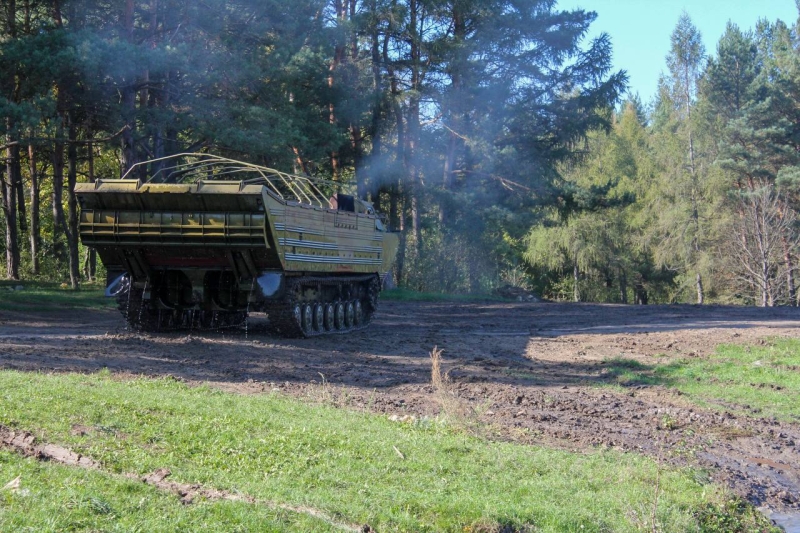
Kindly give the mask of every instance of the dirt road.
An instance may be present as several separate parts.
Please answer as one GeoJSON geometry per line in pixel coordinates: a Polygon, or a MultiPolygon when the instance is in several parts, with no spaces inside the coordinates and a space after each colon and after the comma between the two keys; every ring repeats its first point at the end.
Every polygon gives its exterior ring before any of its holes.
{"type": "Polygon", "coordinates": [[[603,361],[610,357],[622,357],[650,364],[676,358],[708,356],[719,343],[755,344],[772,337],[800,337],[800,313],[795,309],[764,309],[705,306],[630,306],[536,303],[383,303],[374,323],[365,331],[346,336],[333,336],[302,340],[275,339],[265,335],[266,318],[255,316],[246,331],[176,333],[151,335],[129,333],[116,311],[0,312],[0,367],[47,371],[94,371],[104,368],[127,374],[170,375],[192,382],[205,382],[240,393],[281,392],[389,414],[421,416],[437,414],[441,398],[430,385],[430,351],[435,345],[444,350],[444,365],[452,379],[452,390],[494,436],[579,450],[602,447],[641,451],[671,463],[701,466],[714,478],[757,505],[788,514],[800,511],[800,421],[789,423],[697,408],[675,391],[660,386],[611,389],[597,386],[614,381],[603,361]]]}

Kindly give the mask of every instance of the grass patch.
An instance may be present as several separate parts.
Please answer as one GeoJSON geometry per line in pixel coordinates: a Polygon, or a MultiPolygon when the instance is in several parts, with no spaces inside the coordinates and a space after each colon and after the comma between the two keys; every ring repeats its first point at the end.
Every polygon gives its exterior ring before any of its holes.
{"type": "Polygon", "coordinates": [[[606,362],[606,375],[611,383],[625,386],[642,385],[662,385],[679,390],[695,402],[704,406],[752,416],[773,416],[783,420],[800,421],[800,339],[777,339],[763,346],[722,345],[718,347],[715,353],[707,358],[690,358],[663,364],[648,365],[625,359],[611,359],[606,362]]]}
{"type": "Polygon", "coordinates": [[[33,311],[49,311],[76,308],[113,308],[116,304],[113,298],[105,298],[104,293],[104,288],[99,285],[84,285],[78,290],[64,288],[55,283],[12,281],[1,281],[0,286],[0,310],[33,311]],[[24,288],[21,290],[14,290],[20,286],[24,288]]]}
{"type": "MultiPolygon", "coordinates": [[[[730,517],[745,524],[741,530],[757,530],[765,526],[749,506],[729,512],[720,491],[690,470],[667,469],[642,456],[609,451],[580,454],[508,443],[486,442],[437,422],[398,424],[380,416],[306,404],[277,395],[241,396],[201,387],[195,389],[170,379],[117,381],[107,371],[94,375],[54,375],[1,371],[0,376],[0,424],[33,431],[41,440],[62,444],[100,461],[107,472],[145,474],[162,467],[171,469],[173,481],[199,484],[281,503],[310,506],[346,523],[369,524],[381,531],[467,531],[533,527],[543,531],[630,531],[653,528],[650,519],[655,499],[657,520],[662,531],[702,531],[705,516],[730,517]],[[88,433],[71,431],[76,424],[90,428],[88,433]],[[659,486],[658,499],[654,498],[655,479],[659,486]]],[[[130,506],[142,497],[136,490],[157,496],[149,488],[109,482],[106,474],[57,469],[51,480],[48,466],[10,460],[6,454],[0,470],[9,481],[21,471],[41,496],[0,500],[0,530],[28,526],[39,530],[39,521],[56,514],[53,506],[94,497],[106,502],[118,520],[150,520],[130,506]],[[75,479],[92,478],[81,489],[58,479],[75,479]]],[[[235,512],[247,531],[251,514],[267,512],[244,504],[208,503],[209,526],[195,526],[199,516],[176,511],[169,497],[160,504],[178,529],[216,529],[211,521],[235,512]]],[[[273,513],[266,518],[277,528],[315,529],[315,525],[273,513]]],[[[86,522],[85,529],[108,527],[108,523],[86,522]]],[[[93,512],[91,508],[80,511],[85,520],[93,512]]]]}
{"type": "Polygon", "coordinates": [[[455,294],[428,292],[419,292],[404,288],[396,288],[392,289],[381,291],[381,299],[393,301],[421,301],[436,302],[440,301],[445,302],[449,301],[466,302],[507,302],[509,300],[490,294],[455,294]]]}
{"type": "Polygon", "coordinates": [[[101,472],[73,468],[22,457],[14,453],[0,450],[0,488],[13,479],[20,478],[20,487],[15,490],[0,490],[0,531],[32,532],[89,531],[161,531],[165,532],[192,531],[335,531],[326,522],[307,516],[243,502],[219,501],[204,501],[189,505],[182,504],[178,497],[139,482],[101,472]]]}

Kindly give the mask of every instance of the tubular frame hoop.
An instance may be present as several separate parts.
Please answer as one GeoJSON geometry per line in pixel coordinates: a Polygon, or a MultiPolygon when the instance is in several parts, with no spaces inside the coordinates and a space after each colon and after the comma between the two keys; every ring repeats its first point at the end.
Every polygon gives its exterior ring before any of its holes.
{"type": "Polygon", "coordinates": [[[294,201],[323,208],[331,208],[330,203],[326,195],[320,190],[320,186],[332,187],[338,190],[347,184],[341,182],[314,177],[294,175],[266,167],[210,154],[196,153],[182,153],[135,163],[120,179],[134,179],[129,176],[139,167],[155,163],[168,161],[175,164],[166,164],[148,179],[145,183],[196,183],[205,180],[230,180],[241,181],[244,185],[262,183],[274,194],[286,201],[294,201]],[[241,176],[245,174],[256,175],[249,178],[241,176]]]}

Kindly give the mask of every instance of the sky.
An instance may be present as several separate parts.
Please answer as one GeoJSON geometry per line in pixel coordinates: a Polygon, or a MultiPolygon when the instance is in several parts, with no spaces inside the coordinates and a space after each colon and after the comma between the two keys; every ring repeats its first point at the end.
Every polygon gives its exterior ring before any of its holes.
{"type": "Polygon", "coordinates": [[[610,35],[613,45],[615,70],[625,69],[629,75],[630,93],[638,93],[643,103],[647,104],[655,95],[660,74],[666,70],[665,58],[670,49],[670,37],[682,12],[686,11],[702,35],[707,54],[716,54],[716,46],[729,20],[744,30],[753,28],[759,19],[764,18],[773,21],[780,19],[791,25],[798,19],[798,11],[794,0],[558,0],[557,9],[569,9],[580,8],[597,13],[597,18],[590,28],[590,38],[604,32],[610,35]]]}

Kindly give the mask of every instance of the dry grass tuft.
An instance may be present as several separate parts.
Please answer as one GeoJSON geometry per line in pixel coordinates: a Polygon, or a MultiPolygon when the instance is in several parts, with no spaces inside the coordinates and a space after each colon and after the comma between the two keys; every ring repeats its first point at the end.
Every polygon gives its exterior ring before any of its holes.
{"type": "Polygon", "coordinates": [[[434,389],[434,395],[441,408],[441,412],[450,423],[467,431],[474,434],[481,434],[483,425],[479,419],[481,413],[468,402],[457,395],[452,380],[447,372],[443,372],[442,367],[443,360],[442,355],[444,351],[435,346],[430,353],[431,363],[431,383],[434,389]]]}
{"type": "Polygon", "coordinates": [[[446,373],[442,375],[441,367],[443,350],[438,349],[435,345],[433,349],[430,353],[431,363],[431,381],[434,388],[437,392],[448,389],[451,382],[449,377],[446,373]]]}
{"type": "Polygon", "coordinates": [[[310,386],[307,390],[306,395],[311,402],[318,405],[328,404],[326,405],[334,404],[334,397],[331,385],[324,374],[320,372],[317,372],[321,379],[319,383],[315,380],[311,380],[310,386]]]}

